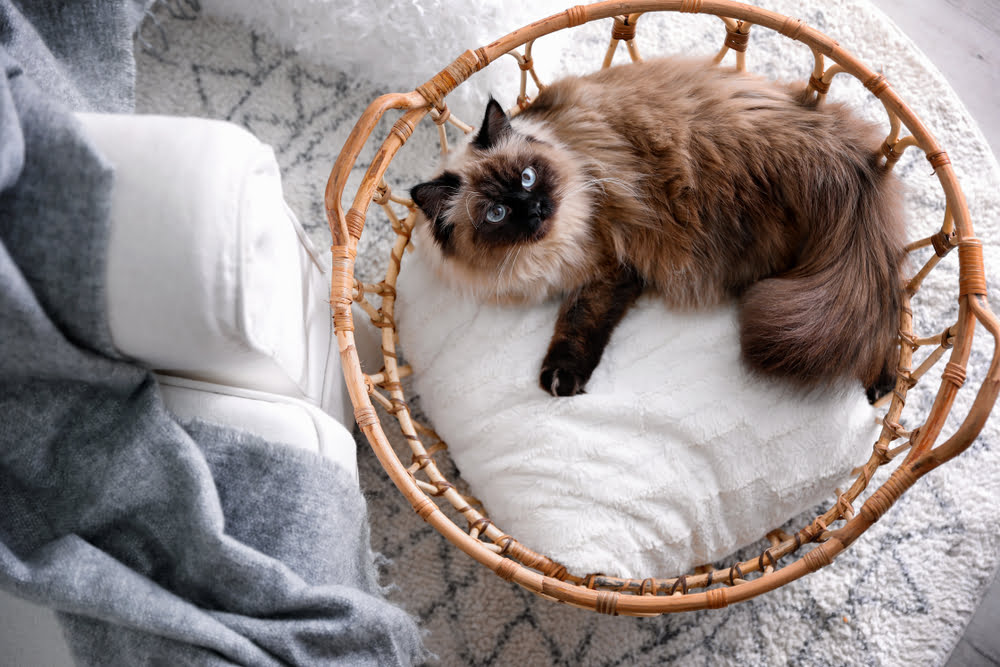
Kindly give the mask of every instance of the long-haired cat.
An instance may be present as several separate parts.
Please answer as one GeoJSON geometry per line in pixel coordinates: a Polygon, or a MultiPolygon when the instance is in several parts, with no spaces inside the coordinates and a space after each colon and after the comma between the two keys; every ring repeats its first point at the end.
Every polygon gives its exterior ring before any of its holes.
{"type": "Polygon", "coordinates": [[[412,188],[411,197],[421,212],[415,233],[431,248],[440,274],[488,298],[538,301],[557,293],[565,297],[540,374],[542,388],[563,397],[582,392],[620,318],[645,288],[655,290],[674,308],[706,307],[731,297],[739,301],[742,356],[751,368],[810,387],[827,385],[846,375],[861,380],[871,399],[892,387],[897,359],[904,235],[897,180],[879,164],[880,130],[836,103],[817,104],[804,88],[788,87],[699,61],[661,58],[558,81],[544,89],[527,109],[511,120],[491,98],[481,128],[469,143],[447,155],[437,178],[412,188]]]}

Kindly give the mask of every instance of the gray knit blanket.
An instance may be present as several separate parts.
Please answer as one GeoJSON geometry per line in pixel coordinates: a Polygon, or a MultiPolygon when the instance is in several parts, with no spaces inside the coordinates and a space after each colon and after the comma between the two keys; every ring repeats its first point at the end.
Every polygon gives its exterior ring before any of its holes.
{"type": "Polygon", "coordinates": [[[70,111],[131,111],[134,103],[133,32],[148,3],[136,0],[0,0],[0,309],[0,588],[57,610],[75,659],[82,664],[380,664],[409,664],[423,659],[420,635],[410,616],[384,600],[373,564],[364,499],[356,483],[338,467],[312,454],[200,423],[178,424],[163,406],[151,373],[120,358],[114,349],[106,321],[104,276],[112,169],[81,135],[70,111]]]}

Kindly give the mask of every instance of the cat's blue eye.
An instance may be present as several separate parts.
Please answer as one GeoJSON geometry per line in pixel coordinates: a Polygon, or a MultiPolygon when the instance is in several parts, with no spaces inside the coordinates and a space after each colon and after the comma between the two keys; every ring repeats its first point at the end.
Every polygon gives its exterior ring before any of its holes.
{"type": "Polygon", "coordinates": [[[537,176],[535,170],[529,166],[523,170],[521,176],[522,186],[526,189],[530,189],[535,184],[537,176]]]}
{"type": "Polygon", "coordinates": [[[489,209],[486,214],[487,221],[493,223],[497,223],[504,219],[507,213],[507,208],[503,205],[497,204],[489,209]]]}

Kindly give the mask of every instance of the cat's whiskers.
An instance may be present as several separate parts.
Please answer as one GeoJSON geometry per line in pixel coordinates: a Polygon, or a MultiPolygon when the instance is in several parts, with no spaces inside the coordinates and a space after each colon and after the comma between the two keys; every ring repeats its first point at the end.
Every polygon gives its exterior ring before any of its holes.
{"type": "Polygon", "coordinates": [[[507,250],[504,259],[499,268],[497,277],[495,282],[494,299],[500,301],[500,290],[504,280],[504,272],[509,264],[511,270],[508,278],[508,282],[513,276],[515,268],[522,246],[516,245],[507,250]]]}
{"type": "Polygon", "coordinates": [[[497,275],[493,282],[493,288],[494,295],[493,299],[495,302],[499,301],[500,286],[502,279],[503,271],[506,264],[511,255],[511,251],[509,249],[504,256],[504,258],[498,269],[497,275]]]}
{"type": "Polygon", "coordinates": [[[641,201],[645,201],[645,195],[633,186],[622,179],[612,177],[596,178],[587,179],[571,190],[562,193],[563,199],[568,198],[582,191],[596,187],[600,192],[602,196],[608,196],[608,188],[603,184],[608,183],[615,184],[631,197],[636,200],[641,201]]]}
{"type": "Polygon", "coordinates": [[[607,191],[603,184],[606,183],[611,183],[616,185],[623,190],[634,199],[641,201],[645,201],[645,195],[636,188],[633,185],[622,179],[611,177],[604,177],[606,178],[593,179],[600,184],[603,193],[606,195],[607,191]]]}
{"type": "MultiPolygon", "coordinates": [[[[639,202],[645,202],[646,198],[644,194],[624,180],[612,177],[598,178],[594,177],[586,180],[573,189],[560,193],[561,199],[566,200],[583,191],[592,189],[600,192],[603,197],[608,197],[608,190],[604,183],[610,183],[619,187],[626,195],[639,202]]],[[[661,226],[656,223],[633,219],[629,222],[633,226],[657,231],[661,230],[661,226]]]]}
{"type": "Polygon", "coordinates": [[[513,259],[510,264],[510,273],[508,277],[508,283],[513,279],[514,275],[517,265],[520,253],[523,247],[524,246],[516,246],[516,251],[513,259]]]}
{"type": "Polygon", "coordinates": [[[472,214],[470,206],[470,201],[471,197],[465,197],[465,207],[468,218],[473,227],[478,230],[479,224],[476,219],[472,214]]]}

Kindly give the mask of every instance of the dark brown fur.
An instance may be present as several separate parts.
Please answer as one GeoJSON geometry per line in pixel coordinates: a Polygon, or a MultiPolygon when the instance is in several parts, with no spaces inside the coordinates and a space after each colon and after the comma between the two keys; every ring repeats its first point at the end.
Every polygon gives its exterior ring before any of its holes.
{"type": "Polygon", "coordinates": [[[857,377],[874,394],[891,386],[896,361],[904,235],[897,182],[879,163],[880,130],[837,104],[816,105],[804,92],[693,60],[656,60],[616,68],[552,84],[512,123],[491,103],[478,136],[443,166],[451,189],[434,187],[435,181],[415,187],[412,195],[425,214],[419,227],[440,250],[441,271],[482,294],[510,299],[539,298],[558,292],[567,294],[539,380],[553,394],[568,395],[582,390],[618,321],[644,285],[662,294],[672,308],[705,307],[729,298],[739,299],[743,356],[750,368],[807,386],[827,385],[841,377],[857,377]],[[537,165],[539,192],[519,192],[515,176],[527,165],[537,165]],[[484,223],[485,211],[496,202],[509,202],[510,217],[498,226],[484,223]],[[551,204],[548,215],[539,215],[542,190],[551,204]]]}

